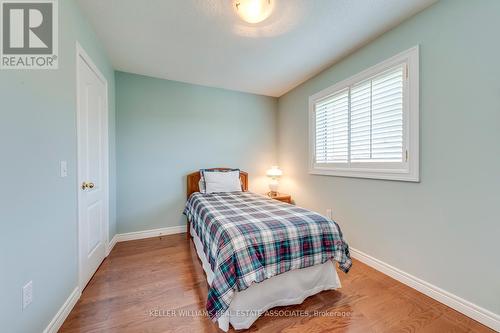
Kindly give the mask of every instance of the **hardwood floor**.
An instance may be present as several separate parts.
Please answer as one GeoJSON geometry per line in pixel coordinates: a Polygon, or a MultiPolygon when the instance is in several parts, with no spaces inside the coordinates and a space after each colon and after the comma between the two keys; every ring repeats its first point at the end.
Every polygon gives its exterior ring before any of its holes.
{"type": "MultiPolygon", "coordinates": [[[[192,313],[204,309],[207,293],[206,279],[191,242],[186,241],[186,234],[179,234],[164,237],[118,243],[91,280],[74,308],[61,328],[61,332],[222,332],[206,316],[180,316],[188,311],[192,313]],[[171,310],[176,310],[177,316],[172,315],[171,310]]],[[[441,332],[494,332],[481,324],[382,274],[355,260],[352,270],[347,275],[339,271],[343,287],[337,291],[326,291],[308,298],[300,305],[278,308],[294,311],[322,312],[323,316],[306,316],[284,317],[268,316],[259,318],[247,332],[441,332]]]]}

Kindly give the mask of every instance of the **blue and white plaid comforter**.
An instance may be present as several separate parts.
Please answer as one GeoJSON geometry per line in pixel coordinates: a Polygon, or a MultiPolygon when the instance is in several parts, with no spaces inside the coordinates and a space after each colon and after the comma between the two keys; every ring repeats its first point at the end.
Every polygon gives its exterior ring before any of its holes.
{"type": "Polygon", "coordinates": [[[206,307],[211,318],[216,321],[228,308],[235,291],[241,291],[247,288],[253,283],[257,283],[271,277],[294,269],[298,269],[324,263],[329,260],[338,261],[340,270],[347,272],[352,265],[347,244],[343,239],[340,227],[334,222],[314,212],[249,192],[207,194],[193,193],[188,200],[184,212],[201,241],[204,252],[214,273],[214,278],[208,296],[206,307]]]}

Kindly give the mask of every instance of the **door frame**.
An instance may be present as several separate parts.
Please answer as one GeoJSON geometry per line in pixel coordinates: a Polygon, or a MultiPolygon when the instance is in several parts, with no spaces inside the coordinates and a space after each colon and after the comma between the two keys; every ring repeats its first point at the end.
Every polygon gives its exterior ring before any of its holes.
{"type": "Polygon", "coordinates": [[[83,267],[82,234],[81,225],[83,220],[82,215],[83,211],[82,202],[82,193],[80,186],[82,179],[80,163],[83,160],[80,149],[81,137],[79,120],[81,111],[80,108],[80,98],[79,94],[80,83],[79,62],[81,58],[97,76],[99,80],[105,85],[103,128],[104,126],[103,139],[103,168],[104,172],[103,176],[104,208],[103,206],[104,222],[103,220],[104,235],[105,259],[108,255],[109,241],[109,205],[110,201],[109,196],[109,115],[108,92],[108,82],[104,76],[77,40],[76,45],[76,61],[75,65],[76,69],[76,111],[77,155],[77,182],[76,186],[77,196],[77,213],[78,223],[77,227],[78,253],[78,285],[81,291],[85,288],[84,282],[82,265],[83,267]]]}

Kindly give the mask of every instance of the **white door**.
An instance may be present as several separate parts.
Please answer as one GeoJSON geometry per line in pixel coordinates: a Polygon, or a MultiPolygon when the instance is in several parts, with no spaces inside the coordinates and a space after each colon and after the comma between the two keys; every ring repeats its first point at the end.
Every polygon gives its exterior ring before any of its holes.
{"type": "Polygon", "coordinates": [[[108,157],[107,100],[107,82],[81,47],[77,46],[77,110],[78,156],[78,178],[79,238],[80,274],[80,287],[83,289],[106,256],[108,233],[108,157]]]}

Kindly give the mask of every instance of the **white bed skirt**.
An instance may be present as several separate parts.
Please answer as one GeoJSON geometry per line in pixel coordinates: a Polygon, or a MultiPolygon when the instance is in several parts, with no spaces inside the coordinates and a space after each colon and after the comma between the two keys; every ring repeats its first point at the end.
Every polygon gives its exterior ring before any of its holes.
{"type": "MultiPolygon", "coordinates": [[[[277,306],[283,306],[302,303],[304,299],[321,291],[340,288],[341,284],[335,268],[335,265],[331,260],[323,264],[290,271],[252,285],[244,291],[236,292],[228,310],[218,320],[218,325],[223,331],[227,332],[230,324],[236,329],[248,329],[258,318],[261,314],[270,309],[277,306]]],[[[206,274],[209,285],[212,283],[214,275],[203,251],[202,243],[193,228],[191,226],[190,231],[198,256],[202,263],[203,268],[206,274]]]]}

